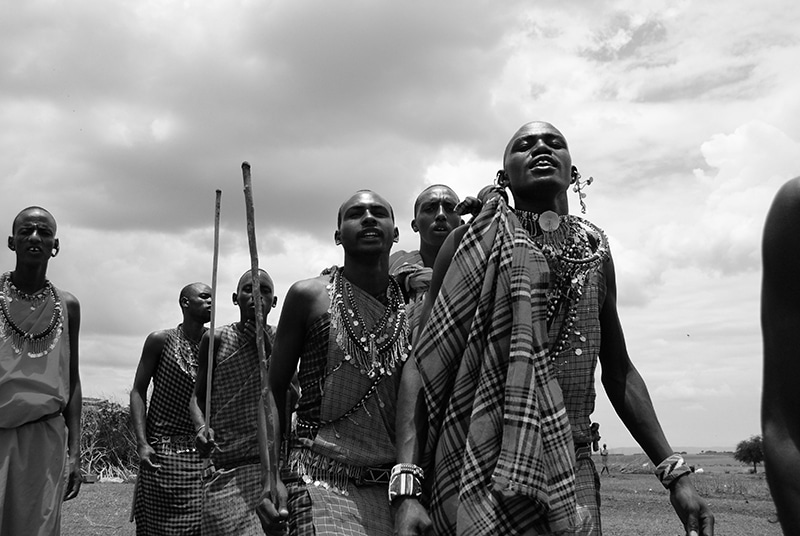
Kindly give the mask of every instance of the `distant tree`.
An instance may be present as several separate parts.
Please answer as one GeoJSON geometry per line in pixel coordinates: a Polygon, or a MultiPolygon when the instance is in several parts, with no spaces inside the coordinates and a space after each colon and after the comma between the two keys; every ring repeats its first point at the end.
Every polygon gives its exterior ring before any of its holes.
{"type": "Polygon", "coordinates": [[[733,454],[734,459],[743,463],[749,464],[753,463],[753,473],[757,473],[757,464],[763,462],[764,456],[762,442],[762,437],[759,435],[755,435],[746,440],[739,442],[733,454]]]}

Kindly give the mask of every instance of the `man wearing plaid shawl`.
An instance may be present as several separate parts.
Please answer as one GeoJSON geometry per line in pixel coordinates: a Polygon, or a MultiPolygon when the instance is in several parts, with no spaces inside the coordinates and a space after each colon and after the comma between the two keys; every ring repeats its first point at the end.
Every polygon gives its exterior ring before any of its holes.
{"type": "MultiPolygon", "coordinates": [[[[493,196],[469,227],[459,228],[450,235],[439,253],[422,316],[425,327],[404,371],[398,403],[398,461],[405,466],[420,464],[424,473],[424,494],[413,485],[394,497],[397,535],[423,534],[432,527],[436,535],[541,534],[600,535],[599,481],[588,450],[594,397],[593,372],[598,358],[603,368],[603,384],[617,412],[653,462],[671,461],[660,475],[688,535],[713,535],[713,517],[672,452],[659,424],[644,382],[629,359],[616,309],[616,287],[611,256],[588,274],[574,313],[569,345],[559,338],[565,318],[549,317],[548,292],[553,289],[550,262],[516,214],[568,214],[566,191],[579,178],[563,135],[549,123],[533,122],[519,128],[504,152],[504,170],[498,174],[498,186],[511,188],[516,215],[499,196],[493,196]],[[429,506],[430,518],[420,500],[429,506]]],[[[585,241],[597,252],[599,237],[586,235],[585,241]]]]}
{"type": "Polygon", "coordinates": [[[194,446],[195,430],[189,414],[189,401],[194,389],[200,340],[205,330],[204,324],[209,321],[211,308],[211,288],[202,283],[192,283],[182,288],[179,298],[183,321],[175,328],[156,331],[150,334],[145,341],[130,395],[130,414],[136,436],[139,465],[134,501],[134,514],[137,536],[166,534],[199,535],[202,503],[202,477],[203,463],[194,446]],[[153,386],[148,408],[146,402],[151,379],[153,386]]]}

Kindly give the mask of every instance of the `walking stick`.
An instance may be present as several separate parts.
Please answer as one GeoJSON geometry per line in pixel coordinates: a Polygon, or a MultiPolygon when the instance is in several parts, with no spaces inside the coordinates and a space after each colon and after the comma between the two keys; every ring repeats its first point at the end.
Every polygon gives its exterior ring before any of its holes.
{"type": "Polygon", "coordinates": [[[212,300],[210,321],[210,325],[208,335],[208,351],[206,372],[205,420],[206,432],[210,429],[211,398],[214,363],[215,329],[216,296],[219,249],[220,208],[222,191],[218,188],[216,191],[215,212],[214,227],[214,244],[213,255],[211,289],[212,300]]]}
{"type": "MultiPolygon", "coordinates": [[[[242,167],[247,226],[247,231],[251,264],[252,283],[256,325],[256,341],[260,365],[260,377],[262,389],[262,393],[267,394],[268,385],[267,380],[264,315],[262,308],[262,298],[260,289],[259,265],[255,229],[255,216],[250,168],[249,163],[243,162],[242,167]]],[[[276,478],[278,469],[278,460],[274,453],[274,439],[272,431],[276,429],[276,417],[267,402],[266,397],[262,397],[262,402],[266,416],[267,432],[266,436],[267,444],[265,449],[261,449],[262,463],[268,467],[267,484],[272,502],[277,506],[276,478]]]]}

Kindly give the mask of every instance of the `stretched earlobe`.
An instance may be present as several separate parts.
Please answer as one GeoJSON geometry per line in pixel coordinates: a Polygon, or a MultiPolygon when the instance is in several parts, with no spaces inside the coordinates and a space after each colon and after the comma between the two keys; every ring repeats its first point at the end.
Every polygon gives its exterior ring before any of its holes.
{"type": "Polygon", "coordinates": [[[499,170],[496,175],[495,184],[499,187],[503,189],[507,188],[509,186],[510,180],[504,170],[499,170]]]}
{"type": "Polygon", "coordinates": [[[275,308],[277,305],[278,299],[275,295],[275,297],[273,297],[273,302],[272,300],[271,308],[275,308]]]}
{"type": "Polygon", "coordinates": [[[233,304],[238,306],[238,300],[237,293],[233,292],[235,293],[232,293],[232,300],[233,304]]]}
{"type": "Polygon", "coordinates": [[[570,182],[570,184],[574,184],[579,180],[581,176],[576,166],[572,166],[570,182]]]}
{"type": "Polygon", "coordinates": [[[340,232],[341,231],[337,230],[334,233],[334,241],[336,245],[341,245],[340,232]]]}

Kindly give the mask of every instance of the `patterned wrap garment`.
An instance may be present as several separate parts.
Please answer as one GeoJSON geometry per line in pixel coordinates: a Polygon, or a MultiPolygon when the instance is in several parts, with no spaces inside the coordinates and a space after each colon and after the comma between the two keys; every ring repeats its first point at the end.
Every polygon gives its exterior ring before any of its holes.
{"type": "Polygon", "coordinates": [[[176,328],[165,330],[164,346],[153,376],[153,388],[147,413],[146,426],[148,441],[157,453],[157,461],[161,466],[157,472],[141,470],[139,476],[134,507],[137,536],[172,534],[199,535],[200,531],[203,487],[202,482],[203,463],[194,447],[195,431],[188,412],[189,401],[193,392],[197,373],[198,344],[187,339],[180,325],[176,328]]]}
{"type": "MultiPolygon", "coordinates": [[[[344,358],[344,353],[337,341],[337,334],[331,323],[331,315],[327,312],[310,326],[301,355],[298,374],[301,392],[297,412],[297,425],[289,457],[289,467],[292,474],[286,483],[290,491],[290,533],[301,535],[392,535],[392,521],[387,496],[387,483],[369,483],[371,471],[388,470],[395,462],[395,409],[401,369],[400,365],[377,383],[344,358]]],[[[353,285],[354,296],[367,327],[371,328],[385,312],[386,306],[353,285]]]]}
{"type": "MultiPolygon", "coordinates": [[[[242,331],[236,323],[222,327],[219,332],[220,344],[215,354],[212,385],[210,427],[214,430],[217,447],[211,455],[215,470],[205,483],[202,518],[202,536],[224,536],[234,534],[238,536],[262,536],[263,531],[255,512],[261,493],[261,469],[258,450],[257,419],[261,388],[260,375],[261,367],[267,367],[268,363],[260,364],[254,324],[247,322],[242,331]]],[[[275,334],[275,327],[267,326],[265,336],[267,345],[266,352],[270,356],[275,334]]]]}
{"type": "MultiPolygon", "coordinates": [[[[595,408],[596,392],[594,378],[599,356],[601,337],[600,312],[606,293],[605,274],[602,265],[598,269],[588,274],[581,298],[577,306],[577,317],[570,333],[567,346],[558,353],[551,356],[551,367],[561,388],[576,450],[576,495],[578,504],[588,509],[592,520],[573,534],[584,536],[601,536],[600,491],[600,480],[591,455],[592,434],[590,417],[595,408]]],[[[555,321],[549,331],[551,346],[556,338],[562,323],[555,321]]]]}

